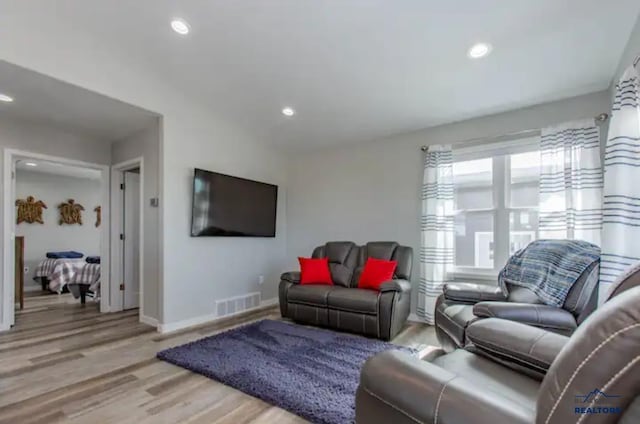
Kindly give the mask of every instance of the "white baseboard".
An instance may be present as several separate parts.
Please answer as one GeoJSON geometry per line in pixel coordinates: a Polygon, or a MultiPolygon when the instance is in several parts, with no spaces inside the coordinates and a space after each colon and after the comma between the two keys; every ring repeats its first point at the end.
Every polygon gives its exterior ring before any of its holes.
{"type": "Polygon", "coordinates": [[[151,326],[157,328],[158,326],[158,320],[149,316],[141,315],[140,318],[140,322],[151,326]]]}
{"type": "Polygon", "coordinates": [[[274,298],[266,300],[260,302],[260,306],[257,308],[261,308],[278,305],[279,304],[279,300],[276,296],[276,298],[274,298]]]}
{"type": "Polygon", "coordinates": [[[212,323],[238,315],[257,310],[263,308],[273,306],[278,304],[278,298],[273,298],[267,300],[261,301],[259,306],[219,317],[214,314],[209,314],[191,318],[185,320],[169,323],[157,324],[157,328],[158,332],[165,334],[195,326],[212,323]]]}

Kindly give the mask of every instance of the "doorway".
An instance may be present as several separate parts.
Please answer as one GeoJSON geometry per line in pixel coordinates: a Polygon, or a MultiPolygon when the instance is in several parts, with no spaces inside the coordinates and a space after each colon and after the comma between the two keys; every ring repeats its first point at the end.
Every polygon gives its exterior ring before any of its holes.
{"type": "MultiPolygon", "coordinates": [[[[78,271],[85,265],[84,258],[60,265],[60,273],[55,266],[50,269],[41,265],[45,260],[44,250],[31,258],[29,252],[31,248],[69,252],[71,250],[86,250],[82,243],[90,243],[93,247],[85,252],[103,259],[96,272],[98,284],[93,287],[95,298],[99,298],[99,305],[95,305],[96,311],[105,312],[109,310],[108,297],[104,295],[103,284],[99,283],[102,278],[109,278],[108,266],[109,238],[109,230],[107,225],[94,227],[92,212],[94,205],[109,205],[108,185],[109,177],[109,166],[73,160],[65,158],[9,149],[4,149],[4,191],[7,195],[4,200],[4,228],[9,231],[3,242],[3,281],[2,324],[0,330],[9,330],[15,323],[15,301],[23,307],[25,298],[24,283],[32,281],[34,275],[39,278],[46,290],[52,289],[57,292],[63,292],[67,285],[71,286],[78,282],[73,276],[81,275],[78,271]],[[58,221],[62,216],[58,217],[54,214],[66,201],[74,211],[75,199],[64,199],[66,194],[72,195],[73,188],[67,183],[54,184],[52,188],[37,192],[45,185],[41,182],[53,183],[53,179],[83,181],[89,177],[98,179],[90,190],[83,187],[84,192],[93,191],[88,204],[83,209],[84,217],[95,233],[91,242],[82,235],[76,233],[82,226],[79,220],[72,223],[58,221]],[[16,184],[17,172],[25,172],[28,168],[33,178],[39,178],[40,183],[30,185],[27,190],[25,199],[18,199],[16,184]],[[21,221],[19,213],[20,209],[17,200],[35,204],[47,200],[49,204],[50,214],[44,214],[48,207],[32,208],[29,219],[21,221]],[[57,226],[67,231],[65,237],[53,234],[57,226]],[[57,188],[61,189],[50,199],[45,199],[46,195],[53,193],[57,188]],[[29,263],[24,260],[37,258],[37,262],[29,263]],[[28,232],[30,226],[32,230],[46,230],[37,232],[28,232]],[[44,275],[47,270],[52,271],[52,275],[44,275]],[[51,224],[49,230],[43,227],[47,224],[51,224]]],[[[106,223],[109,219],[108,211],[102,217],[106,223]]],[[[68,295],[70,303],[77,302],[68,295]]]]}

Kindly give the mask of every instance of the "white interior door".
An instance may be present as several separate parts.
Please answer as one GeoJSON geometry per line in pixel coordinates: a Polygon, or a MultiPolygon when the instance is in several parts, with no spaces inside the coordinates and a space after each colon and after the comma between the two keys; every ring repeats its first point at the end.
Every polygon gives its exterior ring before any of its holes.
{"type": "Polygon", "coordinates": [[[123,232],[124,236],[123,247],[123,282],[124,286],[123,297],[123,309],[139,308],[140,280],[139,258],[140,210],[140,174],[132,172],[124,172],[123,221],[123,232]]]}

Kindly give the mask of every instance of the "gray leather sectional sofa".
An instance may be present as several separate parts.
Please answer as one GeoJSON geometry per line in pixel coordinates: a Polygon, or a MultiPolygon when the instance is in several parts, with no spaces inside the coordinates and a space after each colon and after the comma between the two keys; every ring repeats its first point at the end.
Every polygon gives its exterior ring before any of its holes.
{"type": "Polygon", "coordinates": [[[468,345],[447,354],[441,351],[422,359],[397,351],[387,351],[370,358],[363,367],[356,397],[356,424],[417,423],[459,424],[495,424],[640,423],[640,275],[640,265],[619,280],[608,301],[585,319],[569,337],[541,328],[499,318],[488,318],[472,322],[467,329],[468,345]]]}
{"type": "Polygon", "coordinates": [[[363,246],[347,241],[334,241],[315,248],[312,254],[313,258],[328,258],[331,275],[334,285],[299,285],[300,272],[287,272],[282,274],[279,289],[279,303],[282,316],[298,322],[353,332],[386,340],[392,339],[403,327],[409,315],[411,299],[411,288],[410,281],[412,269],[413,251],[411,247],[402,246],[395,242],[370,242],[363,246]],[[393,279],[382,284],[379,291],[358,288],[359,277],[368,257],[397,261],[397,267],[393,279]]]}

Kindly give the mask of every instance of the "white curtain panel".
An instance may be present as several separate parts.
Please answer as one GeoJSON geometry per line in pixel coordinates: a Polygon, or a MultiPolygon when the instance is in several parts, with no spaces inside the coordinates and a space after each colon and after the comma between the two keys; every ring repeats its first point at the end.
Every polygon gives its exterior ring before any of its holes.
{"type": "Polygon", "coordinates": [[[541,133],[541,163],[539,219],[539,238],[544,239],[579,239],[601,246],[603,174],[601,163],[600,136],[599,128],[593,119],[568,122],[564,124],[543,129],[541,133]]]}
{"type": "Polygon", "coordinates": [[[453,156],[451,146],[447,145],[435,145],[429,147],[425,156],[422,192],[421,241],[420,258],[420,265],[421,277],[418,292],[418,299],[417,312],[418,316],[430,324],[434,324],[434,312],[436,299],[442,292],[442,287],[448,276],[453,271],[454,261],[454,214],[453,156]]]}
{"type": "Polygon", "coordinates": [[[640,90],[639,73],[637,67],[630,66],[617,84],[605,154],[605,175],[602,252],[599,295],[601,303],[606,298],[612,282],[629,267],[640,260],[640,90]]]}

